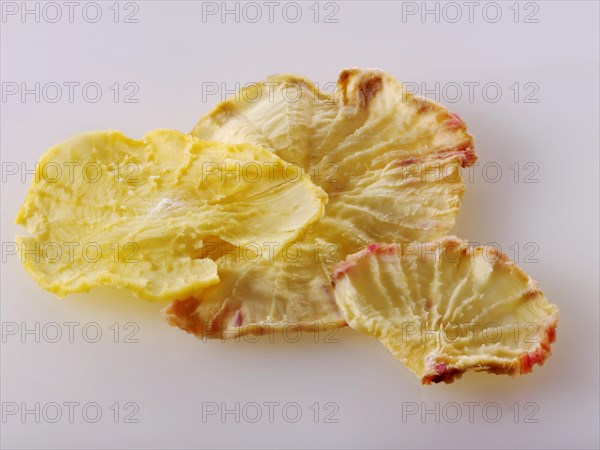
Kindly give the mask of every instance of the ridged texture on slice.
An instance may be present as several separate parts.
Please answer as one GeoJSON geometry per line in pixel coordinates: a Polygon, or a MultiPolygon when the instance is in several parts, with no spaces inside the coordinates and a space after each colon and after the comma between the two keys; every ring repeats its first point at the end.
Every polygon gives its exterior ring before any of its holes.
{"type": "Polygon", "coordinates": [[[293,280],[312,280],[314,285],[328,284],[329,261],[335,262],[371,243],[378,242],[426,241],[444,236],[454,224],[464,189],[459,167],[470,166],[475,160],[472,137],[467,133],[463,122],[440,105],[409,94],[397,80],[380,70],[346,69],[340,74],[336,91],[330,95],[319,91],[310,80],[292,75],[279,75],[245,88],[201,118],[192,133],[199,138],[234,143],[248,142],[265,147],[286,160],[302,167],[330,196],[324,218],[310,227],[298,244],[314,248],[318,241],[336,249],[335,254],[315,261],[309,251],[304,262],[292,264],[281,257],[267,264],[230,264],[221,276],[223,285],[209,290],[187,305],[198,304],[197,308],[180,321],[175,308],[166,309],[168,321],[202,336],[208,329],[195,323],[213,323],[233,336],[240,331],[227,328],[233,321],[213,312],[219,311],[235,298],[249,309],[247,315],[257,324],[269,323],[276,327],[299,320],[302,328],[319,321],[344,323],[335,307],[322,309],[331,302],[326,289],[305,289],[293,280]]]}
{"type": "Polygon", "coordinates": [[[184,133],[163,130],[148,133],[141,141],[129,139],[119,132],[103,131],[81,134],[52,147],[41,158],[34,181],[16,219],[32,235],[18,238],[25,267],[40,285],[60,296],[102,285],[110,285],[130,289],[134,294],[148,299],[171,300],[191,295],[219,281],[216,263],[206,255],[207,245],[217,240],[225,241],[250,253],[295,239],[306,225],[322,217],[327,195],[300,172],[267,150],[248,144],[235,145],[204,142],[184,133]]]}
{"type": "Polygon", "coordinates": [[[333,272],[334,296],[349,325],[356,330],[377,338],[399,359],[426,384],[441,382],[450,383],[467,371],[484,371],[500,374],[518,375],[530,372],[534,364],[542,365],[551,352],[550,345],[554,340],[558,317],[558,307],[549,302],[533,280],[505,256],[492,247],[469,247],[468,243],[452,236],[430,243],[390,244],[372,245],[337,264],[333,272]]]}

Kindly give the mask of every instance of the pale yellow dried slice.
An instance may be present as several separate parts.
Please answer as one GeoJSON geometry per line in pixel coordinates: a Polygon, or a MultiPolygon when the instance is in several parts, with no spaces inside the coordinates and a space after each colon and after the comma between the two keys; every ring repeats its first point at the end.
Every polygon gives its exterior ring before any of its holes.
{"type": "Polygon", "coordinates": [[[293,323],[308,330],[317,322],[344,324],[343,319],[330,299],[330,290],[312,287],[329,285],[328,273],[333,263],[373,242],[426,241],[444,236],[454,224],[465,188],[459,169],[475,162],[472,137],[467,133],[463,122],[440,105],[411,95],[402,84],[383,71],[367,69],[346,69],[340,74],[336,91],[331,94],[320,92],[310,80],[293,75],[278,75],[244,88],[200,119],[192,133],[199,138],[234,143],[249,142],[267,148],[287,161],[297,164],[330,195],[324,218],[312,225],[297,243],[303,248],[325,248],[324,253],[315,259],[314,252],[304,251],[301,261],[290,262],[281,255],[270,261],[227,263],[220,274],[222,285],[208,289],[193,300],[184,299],[179,302],[187,308],[171,307],[164,311],[170,322],[198,335],[239,335],[268,325],[277,328],[293,323]],[[311,280],[307,289],[303,280],[311,280]]]}
{"type": "Polygon", "coordinates": [[[421,244],[416,243],[373,245],[348,257],[336,265],[333,275],[335,299],[349,325],[354,329],[376,338],[426,384],[441,382],[450,383],[467,371],[484,371],[500,374],[518,375],[530,372],[534,364],[542,365],[551,352],[550,344],[554,341],[559,312],[557,306],[550,303],[534,281],[503,254],[492,247],[470,247],[466,242],[450,236],[437,241],[421,244]]]}
{"type": "Polygon", "coordinates": [[[78,135],[51,148],[42,156],[36,171],[36,177],[16,219],[31,235],[18,238],[24,266],[40,286],[60,296],[104,285],[130,289],[135,294],[146,299],[171,300],[191,295],[219,281],[216,263],[205,255],[207,245],[219,239],[257,253],[274,243],[283,244],[296,238],[303,228],[323,215],[326,194],[312,183],[309,177],[268,151],[252,145],[208,143],[181,132],[162,130],[148,133],[141,141],[130,139],[117,131],[99,131],[78,135]]]}

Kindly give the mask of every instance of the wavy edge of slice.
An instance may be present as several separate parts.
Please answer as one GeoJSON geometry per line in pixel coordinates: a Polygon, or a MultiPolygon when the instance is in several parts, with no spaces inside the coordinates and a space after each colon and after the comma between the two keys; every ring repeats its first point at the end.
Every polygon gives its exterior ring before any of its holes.
{"type": "Polygon", "coordinates": [[[401,81],[382,69],[374,68],[364,68],[352,67],[341,70],[337,83],[338,89],[335,94],[339,97],[343,106],[353,106],[357,108],[366,109],[374,95],[383,88],[384,83],[394,85],[402,94],[403,102],[413,102],[420,112],[445,113],[443,123],[448,130],[462,132],[464,137],[456,148],[450,148],[435,155],[433,159],[456,159],[463,169],[474,164],[478,158],[474,149],[474,138],[467,130],[466,122],[455,113],[451,112],[442,104],[426,97],[409,92],[401,81]]]}
{"type": "Polygon", "coordinates": [[[335,89],[333,93],[322,92],[313,81],[305,77],[289,73],[285,73],[269,75],[262,81],[249,83],[235,93],[219,103],[211,110],[199,119],[190,133],[197,137],[202,136],[202,127],[221,127],[245,102],[237,99],[242,98],[252,98],[252,104],[257,103],[258,99],[251,95],[245,95],[252,89],[260,91],[261,99],[265,92],[270,92],[268,86],[273,83],[292,84],[300,84],[307,88],[314,96],[315,100],[329,102],[336,106],[338,114],[348,107],[360,110],[367,110],[372,99],[383,88],[384,83],[395,86],[402,95],[403,101],[414,103],[419,112],[432,112],[445,114],[443,124],[450,130],[464,133],[464,137],[458,146],[448,149],[435,155],[433,159],[455,159],[463,169],[472,165],[479,159],[474,149],[474,137],[468,132],[466,123],[455,113],[451,112],[442,104],[423,96],[408,92],[404,84],[389,73],[382,69],[350,67],[341,70],[338,76],[335,89]]]}
{"type": "Polygon", "coordinates": [[[201,340],[214,339],[229,340],[233,339],[237,340],[246,336],[260,336],[267,335],[271,336],[276,332],[282,332],[289,329],[291,333],[315,332],[329,331],[333,328],[342,328],[348,325],[344,319],[323,322],[319,321],[309,322],[289,322],[279,321],[272,324],[258,323],[254,322],[248,324],[225,328],[214,318],[220,314],[226,306],[225,301],[222,308],[209,322],[202,322],[197,313],[202,304],[202,300],[195,297],[189,297],[184,299],[173,301],[161,310],[162,317],[170,325],[178,328],[192,335],[201,340]]]}

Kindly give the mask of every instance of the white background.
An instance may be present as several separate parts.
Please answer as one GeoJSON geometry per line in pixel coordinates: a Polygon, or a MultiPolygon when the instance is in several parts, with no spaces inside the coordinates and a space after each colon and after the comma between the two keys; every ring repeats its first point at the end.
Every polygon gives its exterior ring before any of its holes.
{"type": "MultiPolygon", "coordinates": [[[[323,23],[325,14],[336,10],[321,4],[318,24],[309,3],[301,3],[302,18],[293,24],[294,8],[283,17],[281,1],[270,24],[267,6],[261,3],[263,18],[253,24],[254,10],[246,9],[238,24],[230,14],[224,24],[218,14],[202,20],[202,2],[137,2],[136,23],[123,23],[124,15],[136,9],[119,5],[119,23],[115,23],[113,2],[101,3],[102,17],[97,23],[86,22],[81,1],[70,24],[67,6],[61,3],[62,19],[52,24],[56,10],[40,10],[40,23],[32,16],[9,15],[1,25],[1,74],[4,92],[16,83],[99,83],[103,95],[97,103],[88,102],[77,88],[72,104],[65,86],[61,101],[49,102],[56,92],[47,91],[37,104],[33,96],[10,95],[1,100],[1,161],[33,166],[45,149],[73,134],[92,129],[119,129],[136,139],[155,127],[187,130],[221,98],[216,94],[203,101],[203,83],[223,83],[228,90],[278,72],[298,73],[322,83],[336,80],[339,70],[350,66],[383,68],[401,80],[424,85],[435,100],[435,82],[440,83],[441,101],[464,118],[475,137],[480,164],[472,173],[454,234],[481,243],[495,242],[538,281],[550,300],[561,307],[558,340],[546,365],[521,378],[470,373],[451,385],[424,386],[376,341],[344,328],[325,344],[326,336],[306,335],[298,342],[202,342],[162,323],[158,311],[163,305],[133,299],[127,293],[104,289],[59,300],[39,288],[24,271],[17,256],[2,255],[1,311],[3,326],[79,322],[72,344],[65,333],[59,343],[35,342],[35,336],[4,336],[1,361],[1,401],[31,407],[52,402],[98,403],[104,412],[98,423],[86,423],[79,407],[71,424],[65,414],[56,424],[30,416],[8,416],[1,426],[3,448],[267,448],[271,447],[368,448],[484,448],[525,447],[548,448],[597,448],[599,379],[598,238],[598,59],[598,2],[541,2],[511,6],[513,2],[500,2],[502,17],[494,24],[495,9],[478,2],[470,24],[468,6],[458,2],[463,18],[452,24],[457,9],[441,9],[437,23],[435,14],[402,16],[414,6],[397,2],[339,2],[335,23],[323,23]],[[217,414],[202,422],[202,402],[225,402],[229,408],[253,402],[299,403],[303,416],[297,423],[287,423],[279,406],[271,424],[265,414],[257,424],[227,416],[224,424],[217,414]],[[135,103],[114,102],[114,83],[136,83],[135,103]],[[95,321],[104,333],[96,344],[84,341],[81,328],[95,321]],[[439,402],[439,424],[433,414],[402,417],[408,407],[435,409],[439,402]],[[137,402],[137,423],[123,423],[123,404],[137,402]],[[123,343],[127,322],[138,324],[137,343],[123,343]],[[336,423],[324,423],[324,403],[337,404],[336,423]],[[110,405],[118,401],[122,412],[116,425],[110,405]],[[481,83],[470,100],[465,83],[481,83]],[[322,411],[317,424],[310,406],[318,402],[322,411]],[[453,424],[456,408],[448,402],[458,402],[463,416],[453,424]],[[463,86],[462,95],[456,102],[452,82],[463,86]],[[121,328],[119,343],[114,343],[113,322],[121,328]],[[490,402],[496,402],[503,416],[492,424],[496,411],[490,402]],[[472,424],[466,402],[476,402],[472,424]],[[516,162],[521,168],[516,180],[510,166],[516,162]],[[496,103],[494,86],[500,86],[503,95],[496,103]],[[514,402],[521,411],[515,424],[514,402]],[[529,412],[538,423],[525,422],[529,412]],[[498,166],[502,177],[493,184],[498,166]],[[497,83],[484,92],[485,83],[497,83]]],[[[12,223],[31,180],[13,174],[2,181],[2,243],[10,243],[21,230],[12,223]]],[[[87,8],[88,19],[93,19],[96,10],[87,8]]]]}

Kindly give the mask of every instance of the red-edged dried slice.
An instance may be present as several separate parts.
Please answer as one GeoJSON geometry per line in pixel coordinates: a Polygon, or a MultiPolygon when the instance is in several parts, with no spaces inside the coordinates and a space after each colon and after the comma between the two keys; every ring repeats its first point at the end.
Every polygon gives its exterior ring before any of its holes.
{"type": "Polygon", "coordinates": [[[554,341],[559,312],[557,306],[549,303],[544,294],[533,280],[505,256],[492,247],[472,247],[453,236],[429,243],[372,245],[337,264],[333,273],[335,299],[349,325],[358,331],[377,338],[399,359],[426,384],[441,382],[450,383],[467,371],[484,371],[500,374],[520,375],[530,372],[535,364],[542,364],[551,353],[550,344],[554,341]]]}

